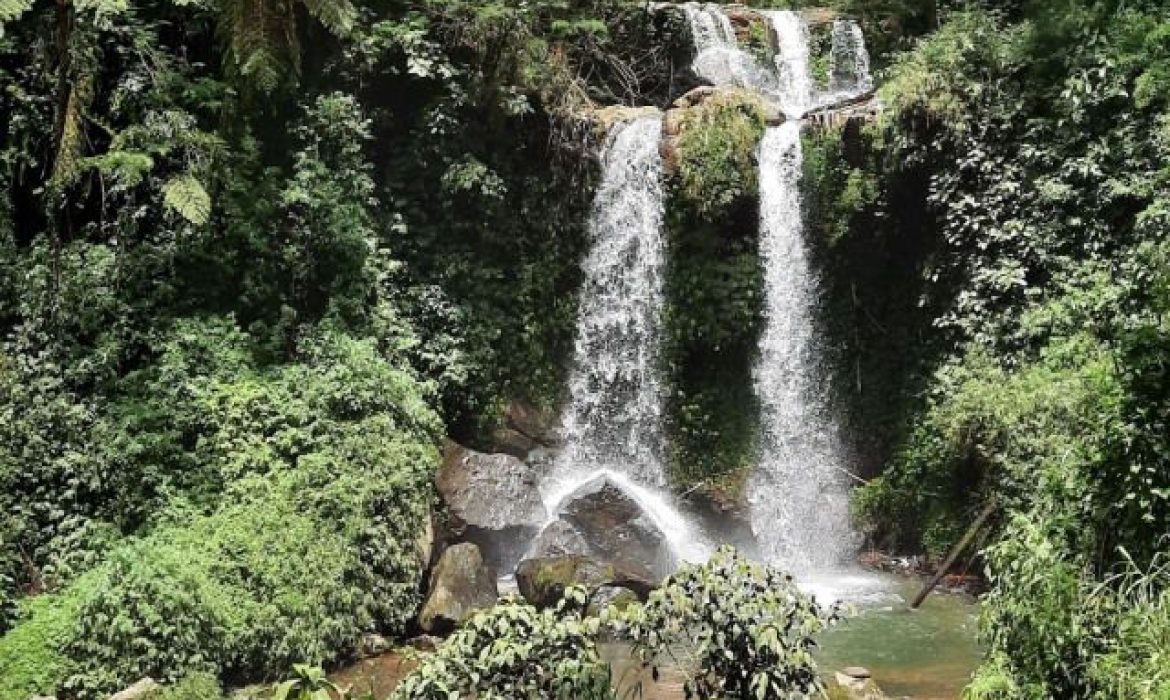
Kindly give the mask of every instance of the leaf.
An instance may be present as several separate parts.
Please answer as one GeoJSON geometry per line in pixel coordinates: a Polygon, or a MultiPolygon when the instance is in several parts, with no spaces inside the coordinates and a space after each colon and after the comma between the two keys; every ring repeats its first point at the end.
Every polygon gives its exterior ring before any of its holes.
{"type": "Polygon", "coordinates": [[[200,226],[206,224],[210,216],[212,203],[209,195],[201,183],[193,175],[186,173],[175,177],[168,181],[162,188],[165,205],[193,224],[200,226]]]}
{"type": "Polygon", "coordinates": [[[4,23],[16,20],[25,12],[32,8],[33,0],[0,0],[0,28],[4,23]]]}

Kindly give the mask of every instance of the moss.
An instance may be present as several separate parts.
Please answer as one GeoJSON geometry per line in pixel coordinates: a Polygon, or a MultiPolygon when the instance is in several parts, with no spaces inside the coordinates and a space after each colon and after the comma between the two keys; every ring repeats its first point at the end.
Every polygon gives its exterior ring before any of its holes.
{"type": "Polygon", "coordinates": [[[758,255],[758,173],[755,154],[766,126],[762,104],[754,97],[734,90],[715,94],[683,115],[678,143],[678,166],[670,182],[667,222],[668,247],[671,252],[667,270],[666,355],[671,388],[667,411],[671,450],[668,461],[674,485],[681,488],[747,467],[755,458],[757,412],[750,371],[761,324],[762,275],[758,255]]]}
{"type": "Polygon", "coordinates": [[[711,222],[717,221],[741,200],[755,196],[758,174],[755,159],[755,152],[766,127],[765,108],[759,97],[745,91],[729,90],[715,93],[698,105],[686,109],[680,122],[676,163],[669,182],[675,204],[693,211],[702,219],[711,222]]]}
{"type": "Polygon", "coordinates": [[[832,45],[832,23],[825,23],[811,28],[809,40],[810,58],[809,70],[814,84],[818,89],[824,90],[828,88],[830,82],[832,45]]]}

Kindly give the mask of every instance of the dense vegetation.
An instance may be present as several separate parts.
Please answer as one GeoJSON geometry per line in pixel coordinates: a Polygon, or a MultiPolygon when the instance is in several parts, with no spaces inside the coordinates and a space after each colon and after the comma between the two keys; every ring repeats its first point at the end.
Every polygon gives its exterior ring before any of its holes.
{"type": "Polygon", "coordinates": [[[987,503],[996,506],[996,524],[982,542],[990,582],[983,628],[990,658],[970,690],[971,698],[1162,698],[1170,688],[1163,668],[1168,595],[1163,552],[1170,528],[1169,374],[1167,207],[1170,183],[1170,31],[1162,3],[1036,2],[949,12],[939,29],[893,60],[880,91],[886,110],[878,124],[837,137],[813,137],[816,220],[832,285],[835,326],[846,346],[841,373],[855,421],[874,430],[891,455],[890,469],[856,493],[857,511],[876,539],[892,547],[945,551],[987,503]]]}
{"type": "MultiPolygon", "coordinates": [[[[687,87],[688,33],[678,18],[629,0],[482,2],[459,0],[174,0],[170,2],[0,0],[0,589],[0,700],[42,693],[94,698],[145,675],[180,683],[167,697],[206,698],[223,686],[283,676],[294,662],[327,663],[346,657],[369,630],[401,637],[415,614],[426,554],[415,543],[432,510],[431,474],[443,434],[484,447],[508,400],[555,406],[566,374],[598,132],[584,115],[599,104],[667,105],[687,87]]],[[[876,123],[806,133],[809,229],[816,239],[839,399],[869,483],[855,493],[856,515],[873,541],[893,550],[943,552],[988,503],[996,513],[980,544],[991,585],[982,626],[989,657],[970,688],[971,698],[1159,698],[1169,694],[1170,540],[1170,21],[1158,0],[840,1],[827,3],[861,18],[878,66],[884,112],[876,123]]],[[[753,150],[765,123],[760,105],[745,95],[723,95],[683,113],[668,186],[667,338],[672,473],[679,485],[731,475],[753,461],[755,422],[749,368],[760,320],[753,150]]],[[[527,608],[504,606],[462,634],[403,695],[422,697],[492,636],[533,630],[570,688],[598,688],[594,652],[563,653],[595,631],[527,608]]],[[[652,600],[623,632],[648,644],[652,627],[695,612],[681,598],[652,600]]],[[[718,678],[785,676],[777,684],[809,682],[806,666],[785,667],[764,653],[758,667],[719,668],[718,678]]],[[[734,591],[718,591],[740,616],[758,614],[734,591]]]]}

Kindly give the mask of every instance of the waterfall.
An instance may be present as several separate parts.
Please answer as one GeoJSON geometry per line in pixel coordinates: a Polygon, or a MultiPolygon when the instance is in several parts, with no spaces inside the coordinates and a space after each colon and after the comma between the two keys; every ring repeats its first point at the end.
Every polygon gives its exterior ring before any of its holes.
{"type": "Polygon", "coordinates": [[[765,557],[794,571],[807,572],[837,565],[847,557],[851,539],[846,491],[841,476],[843,461],[837,430],[823,398],[827,390],[819,359],[820,346],[814,314],[818,290],[804,238],[800,191],[802,160],[800,122],[792,121],[767,130],[759,148],[760,226],[760,251],[765,270],[766,322],[755,372],[755,387],[761,403],[761,459],[748,484],[752,525],[765,557]]]}
{"type": "Polygon", "coordinates": [[[775,76],[769,71],[762,68],[752,55],[738,48],[738,42],[730,20],[721,6],[709,3],[691,3],[682,5],[690,26],[696,54],[691,66],[697,75],[715,85],[741,87],[770,93],[775,91],[775,76]]]}
{"type": "Polygon", "coordinates": [[[564,445],[540,491],[550,521],[555,520],[568,499],[589,484],[605,479],[628,495],[663,532],[677,560],[702,560],[709,551],[702,538],[673,506],[664,488],[662,413],[664,393],[658,370],[664,266],[662,162],[659,149],[662,127],[662,115],[638,118],[612,128],[602,153],[602,180],[594,198],[589,227],[591,247],[583,266],[585,278],[580,297],[573,368],[569,380],[569,402],[563,416],[564,445]]]}
{"type": "Polygon", "coordinates": [[[647,116],[613,127],[604,149],[602,179],[594,200],[588,228],[592,246],[583,266],[585,279],[580,295],[574,362],[569,384],[569,402],[563,418],[565,447],[557,461],[556,476],[606,469],[624,473],[643,484],[658,487],[665,485],[662,464],[662,387],[657,368],[663,297],[662,269],[664,262],[662,234],[663,207],[662,164],[659,149],[662,124],[661,116],[647,116]]]}
{"type": "Polygon", "coordinates": [[[772,11],[764,13],[776,34],[778,49],[774,61],[779,80],[777,98],[786,116],[790,119],[800,119],[812,104],[814,93],[809,66],[809,34],[806,24],[796,12],[788,11],[772,11]]]}
{"type": "Polygon", "coordinates": [[[866,93],[873,89],[873,81],[870,71],[870,62],[861,27],[854,20],[836,20],[833,24],[831,36],[830,69],[829,93],[839,97],[850,97],[866,93]]]}

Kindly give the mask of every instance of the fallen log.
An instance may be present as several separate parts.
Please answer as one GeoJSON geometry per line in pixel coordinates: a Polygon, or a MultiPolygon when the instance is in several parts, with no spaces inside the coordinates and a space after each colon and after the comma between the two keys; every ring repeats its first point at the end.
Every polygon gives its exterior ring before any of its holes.
{"type": "Polygon", "coordinates": [[[943,578],[962,552],[967,548],[976,535],[996,509],[996,504],[992,502],[986,506],[959,541],[953,548],[934,575],[918,594],[910,605],[911,610],[920,606],[925,599],[943,578]]]}

